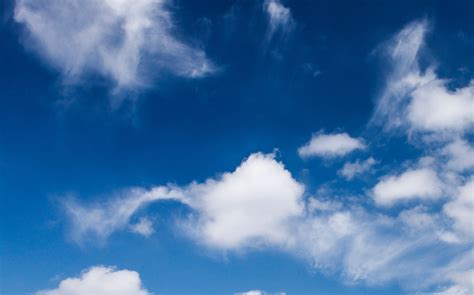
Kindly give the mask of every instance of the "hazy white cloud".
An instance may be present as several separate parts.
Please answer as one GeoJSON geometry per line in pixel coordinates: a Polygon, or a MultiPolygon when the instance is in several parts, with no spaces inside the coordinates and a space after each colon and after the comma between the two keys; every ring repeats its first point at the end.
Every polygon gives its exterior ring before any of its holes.
{"type": "Polygon", "coordinates": [[[267,38],[271,40],[272,36],[278,32],[286,33],[293,29],[294,23],[291,13],[290,9],[286,7],[278,0],[265,0],[263,6],[268,19],[269,24],[269,28],[267,38]]]}
{"type": "Polygon", "coordinates": [[[438,292],[432,293],[434,295],[470,295],[474,293],[474,269],[470,269],[462,272],[457,272],[450,275],[454,283],[454,284],[438,292]]]}
{"type": "Polygon", "coordinates": [[[334,157],[343,156],[355,150],[361,149],[365,149],[366,146],[361,139],[354,138],[350,136],[346,133],[339,133],[329,134],[320,133],[313,135],[310,141],[298,149],[298,154],[304,158],[308,157],[317,156],[326,158],[330,158],[334,157]]]}
{"type": "Polygon", "coordinates": [[[140,218],[139,222],[134,224],[130,225],[130,230],[135,233],[142,235],[146,237],[147,237],[154,233],[153,224],[148,218],[142,217],[144,218],[140,218]]]}
{"type": "MultiPolygon", "coordinates": [[[[186,203],[186,199],[178,191],[165,187],[158,187],[150,190],[146,190],[139,188],[132,189],[121,192],[116,198],[91,204],[82,204],[73,199],[68,198],[63,203],[64,208],[69,218],[72,228],[72,238],[79,243],[90,240],[99,242],[103,242],[114,232],[118,230],[124,229],[129,226],[130,218],[140,209],[151,202],[162,200],[176,200],[186,203]]],[[[142,225],[140,230],[145,230],[142,225]]]]}
{"type": "Polygon", "coordinates": [[[118,270],[112,267],[96,266],[83,271],[79,277],[69,278],[63,280],[56,289],[37,291],[35,295],[120,295],[152,295],[142,285],[140,277],[138,273],[134,271],[124,270],[118,270]]]}
{"type": "Polygon", "coordinates": [[[458,239],[472,239],[474,235],[474,177],[470,177],[472,178],[462,186],[458,188],[456,196],[450,201],[445,204],[443,208],[443,212],[450,218],[454,221],[454,229],[458,234],[458,239]]]}
{"type": "Polygon", "coordinates": [[[83,76],[92,73],[112,80],[118,88],[127,88],[146,85],[147,80],[167,72],[180,76],[193,78],[207,75],[215,69],[204,52],[187,44],[175,37],[171,15],[166,7],[167,0],[132,1],[122,0],[71,0],[59,1],[37,0],[16,0],[14,19],[24,25],[27,33],[26,44],[34,49],[50,64],[62,72],[67,83],[79,82],[83,76]]]}
{"type": "Polygon", "coordinates": [[[346,180],[352,180],[355,176],[369,172],[372,168],[377,162],[374,158],[370,157],[364,161],[360,161],[358,160],[354,162],[348,162],[344,164],[343,169],[339,170],[339,174],[346,178],[346,180]]]}
{"type": "Polygon", "coordinates": [[[421,168],[417,169],[411,169],[406,171],[399,175],[393,175],[385,177],[378,182],[372,190],[374,201],[381,206],[391,206],[398,202],[415,199],[426,200],[430,200],[438,198],[442,196],[442,183],[433,169],[427,168],[421,168]]]}
{"type": "Polygon", "coordinates": [[[372,122],[384,125],[387,130],[398,128],[404,128],[410,133],[414,132],[431,133],[462,133],[474,127],[474,86],[472,82],[468,85],[454,90],[448,89],[446,81],[437,77],[433,68],[429,68],[422,73],[418,61],[420,51],[424,45],[425,36],[429,25],[427,21],[420,21],[409,24],[389,40],[380,48],[387,59],[387,63],[390,69],[390,73],[383,92],[377,103],[372,122]]]}
{"type": "Polygon", "coordinates": [[[282,292],[274,293],[270,293],[265,291],[257,290],[251,290],[251,291],[235,293],[235,295],[286,295],[286,293],[282,292]]]}

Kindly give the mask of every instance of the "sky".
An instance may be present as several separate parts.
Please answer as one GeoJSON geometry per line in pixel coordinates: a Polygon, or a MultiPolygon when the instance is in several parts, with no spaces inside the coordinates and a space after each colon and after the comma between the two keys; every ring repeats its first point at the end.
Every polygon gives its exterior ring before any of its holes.
{"type": "Polygon", "coordinates": [[[395,1],[223,0],[217,1],[139,0],[7,0],[0,3],[0,289],[1,295],[135,295],[240,294],[244,295],[375,294],[422,294],[465,295],[474,293],[474,3],[470,1],[395,1]]]}

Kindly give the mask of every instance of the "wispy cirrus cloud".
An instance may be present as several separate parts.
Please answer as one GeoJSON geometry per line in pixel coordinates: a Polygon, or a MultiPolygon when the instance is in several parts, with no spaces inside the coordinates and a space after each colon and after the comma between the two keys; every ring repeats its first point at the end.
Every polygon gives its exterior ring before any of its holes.
{"type": "Polygon", "coordinates": [[[292,30],[295,24],[291,14],[291,10],[287,7],[282,4],[280,0],[264,0],[263,7],[265,12],[268,19],[268,23],[267,40],[270,40],[275,34],[280,33],[285,34],[292,30]]]}
{"type": "Polygon", "coordinates": [[[106,1],[88,0],[45,1],[17,0],[13,19],[23,25],[27,34],[24,42],[48,63],[62,73],[65,83],[80,83],[90,74],[111,80],[117,89],[127,89],[145,86],[153,80],[166,73],[189,78],[203,77],[213,72],[216,68],[203,51],[190,45],[176,37],[172,16],[168,9],[166,0],[137,1],[115,0],[106,1]]]}

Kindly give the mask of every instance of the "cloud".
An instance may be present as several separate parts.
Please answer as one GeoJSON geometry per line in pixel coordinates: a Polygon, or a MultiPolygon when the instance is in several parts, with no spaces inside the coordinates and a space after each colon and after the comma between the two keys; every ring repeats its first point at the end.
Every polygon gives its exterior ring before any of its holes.
{"type": "Polygon", "coordinates": [[[457,234],[456,237],[457,240],[467,239],[469,240],[474,238],[474,224],[473,220],[474,212],[474,176],[462,186],[458,188],[455,198],[448,202],[444,204],[443,211],[447,216],[453,220],[454,224],[454,229],[457,234]]]}
{"type": "Polygon", "coordinates": [[[441,154],[448,157],[447,167],[451,169],[457,171],[465,171],[474,168],[474,148],[465,140],[461,139],[457,139],[444,147],[441,154]]]}
{"type": "Polygon", "coordinates": [[[82,272],[80,277],[72,278],[68,278],[60,282],[59,286],[55,289],[38,291],[35,295],[111,295],[152,295],[142,285],[140,277],[138,273],[134,271],[124,270],[118,270],[113,267],[95,266],[82,272]]]}
{"type": "Polygon", "coordinates": [[[317,156],[325,158],[329,158],[343,156],[355,150],[361,149],[365,149],[366,146],[361,139],[353,138],[346,133],[325,134],[320,132],[320,133],[313,135],[309,142],[298,149],[298,154],[303,158],[317,156]]]}
{"type": "Polygon", "coordinates": [[[283,292],[275,293],[269,293],[264,291],[258,290],[251,290],[251,291],[235,293],[235,295],[285,295],[287,294],[283,292]]]}
{"type": "Polygon", "coordinates": [[[416,199],[423,200],[429,200],[436,199],[442,196],[442,182],[438,177],[436,171],[429,168],[421,168],[417,169],[410,169],[399,175],[394,175],[388,176],[379,181],[372,190],[374,200],[378,206],[391,206],[399,202],[416,199]]]}
{"type": "Polygon", "coordinates": [[[178,76],[192,78],[204,76],[214,71],[215,67],[207,58],[204,52],[187,44],[176,37],[171,15],[166,6],[167,0],[134,1],[120,0],[67,0],[63,1],[31,0],[17,0],[13,19],[23,25],[27,33],[26,45],[30,46],[44,59],[63,74],[66,83],[80,82],[87,74],[95,74],[111,80],[118,89],[145,86],[153,78],[166,73],[171,73],[178,76]]]}
{"type": "Polygon", "coordinates": [[[441,132],[444,131],[463,131],[472,127],[474,123],[474,82],[467,87],[458,89],[454,91],[449,91],[446,86],[444,81],[433,77],[432,81],[423,84],[416,88],[411,94],[412,99],[407,108],[407,117],[413,129],[423,131],[441,132]]]}
{"type": "Polygon", "coordinates": [[[371,170],[371,169],[377,162],[374,158],[370,157],[364,161],[360,161],[358,160],[354,162],[348,162],[344,164],[343,169],[339,170],[339,174],[346,178],[346,180],[350,181],[351,180],[356,176],[362,174],[363,174],[371,170]]]}
{"type": "Polygon", "coordinates": [[[130,230],[135,233],[142,235],[146,237],[149,237],[154,231],[153,227],[153,223],[147,218],[141,218],[138,223],[130,225],[130,230]]]}
{"type": "MultiPolygon", "coordinates": [[[[115,199],[89,204],[83,204],[79,203],[74,199],[69,198],[63,201],[63,206],[71,224],[73,240],[79,243],[86,241],[92,241],[102,243],[114,232],[128,227],[130,219],[139,209],[152,202],[162,200],[177,200],[186,203],[186,199],[178,192],[166,187],[159,187],[149,190],[137,188],[122,191],[115,199]]],[[[142,224],[139,228],[136,225],[131,227],[136,232],[146,230],[142,224]]]]}
{"type": "MultiPolygon", "coordinates": [[[[437,285],[449,286],[458,282],[450,274],[467,271],[473,264],[469,246],[472,242],[472,236],[465,234],[472,211],[469,196],[473,182],[462,182],[457,185],[453,195],[448,194],[444,205],[429,209],[418,205],[394,214],[388,214],[375,208],[368,210],[364,208],[365,198],[357,198],[354,204],[332,196],[330,201],[315,197],[308,197],[304,186],[292,177],[291,173],[271,154],[254,153],[247,158],[234,170],[200,183],[195,182],[183,187],[169,185],[145,189],[127,190],[107,202],[85,205],[75,205],[75,209],[80,215],[70,215],[73,220],[73,229],[81,236],[92,234],[104,238],[118,230],[127,230],[131,217],[139,215],[139,209],[155,201],[172,199],[182,203],[190,208],[190,212],[181,217],[177,224],[184,234],[209,249],[237,252],[254,249],[261,250],[269,248],[278,250],[301,258],[320,271],[338,274],[348,282],[363,282],[370,285],[378,285],[395,281],[412,290],[425,290],[437,285]]],[[[373,190],[379,204],[388,206],[400,201],[415,198],[427,199],[438,198],[442,190],[437,174],[424,162],[420,167],[408,170],[399,175],[391,175],[382,179],[373,190]]]]}
{"type": "Polygon", "coordinates": [[[421,50],[425,43],[425,39],[429,25],[427,20],[411,23],[386,42],[379,48],[387,59],[389,73],[384,90],[378,100],[372,120],[372,123],[382,124],[387,131],[399,128],[405,129],[409,134],[414,132],[423,133],[451,134],[456,133],[462,134],[474,126],[474,83],[472,82],[467,86],[452,90],[447,87],[447,81],[437,77],[433,66],[422,72],[418,60],[421,50]]]}
{"type": "Polygon", "coordinates": [[[303,186],[295,180],[282,164],[274,159],[274,155],[268,155],[258,153],[250,155],[234,172],[224,173],[218,180],[210,179],[201,184],[193,184],[187,187],[183,193],[191,198],[191,206],[199,211],[199,217],[196,224],[192,225],[192,231],[208,245],[223,249],[235,249],[245,247],[264,245],[284,244],[288,242],[289,230],[288,225],[292,219],[302,214],[303,210],[302,202],[303,186]]]}
{"type": "MultiPolygon", "coordinates": [[[[64,202],[65,209],[71,221],[73,236],[77,242],[81,242],[88,239],[103,241],[114,232],[127,227],[132,216],[141,208],[152,202],[162,200],[174,200],[182,202],[199,213],[197,219],[192,221],[187,228],[188,232],[199,239],[203,244],[225,250],[260,245],[283,244],[288,242],[289,230],[287,223],[293,218],[300,215],[303,211],[302,198],[304,187],[293,178],[283,165],[275,160],[273,154],[266,154],[256,153],[249,156],[235,171],[222,174],[218,179],[209,179],[202,183],[193,183],[182,188],[171,186],[161,186],[146,190],[137,188],[125,191],[118,197],[108,202],[82,205],[73,200],[68,200],[64,202]]],[[[137,228],[136,224],[131,228],[137,228]]]]}
{"type": "Polygon", "coordinates": [[[293,21],[290,9],[286,7],[278,0],[265,0],[263,6],[265,12],[267,16],[269,24],[269,28],[267,38],[269,41],[277,32],[286,33],[292,30],[294,25],[294,21],[293,21]]]}

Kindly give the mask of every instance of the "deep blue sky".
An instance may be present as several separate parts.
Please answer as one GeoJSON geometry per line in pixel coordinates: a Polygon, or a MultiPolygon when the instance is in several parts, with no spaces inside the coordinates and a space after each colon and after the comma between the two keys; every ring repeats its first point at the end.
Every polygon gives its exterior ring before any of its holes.
{"type": "Polygon", "coordinates": [[[453,87],[465,87],[474,76],[474,30],[473,1],[283,1],[295,23],[290,33],[267,44],[263,41],[266,25],[260,1],[173,1],[172,10],[177,36],[202,50],[220,69],[207,77],[192,79],[163,74],[145,89],[127,89],[115,95],[110,82],[99,75],[88,75],[77,85],[63,85],[61,71],[53,67],[26,43],[24,27],[13,19],[14,1],[2,1],[0,8],[0,291],[3,295],[30,294],[41,289],[54,288],[63,278],[76,276],[83,270],[95,265],[110,265],[139,272],[145,287],[156,294],[227,294],[255,289],[301,294],[405,294],[408,290],[396,281],[368,287],[363,281],[348,285],[336,274],[323,274],[302,259],[272,249],[222,254],[207,250],[179,233],[170,220],[187,210],[172,202],[157,203],[145,209],[155,218],[156,233],[146,238],[126,232],[113,233],[105,245],[77,245],[68,237],[68,222],[60,204],[63,197],[72,193],[82,200],[104,199],[109,193],[132,186],[148,187],[170,183],[185,185],[193,181],[201,181],[225,171],[233,171],[248,154],[260,151],[268,154],[278,148],[278,158],[299,182],[304,183],[308,194],[315,193],[321,185],[334,184],[336,189],[349,189],[360,195],[378,181],[375,176],[363,184],[358,180],[348,183],[337,179],[337,172],[346,161],[365,158],[367,153],[358,151],[341,160],[300,159],[297,150],[316,132],[346,132],[356,137],[370,138],[370,155],[383,163],[376,175],[381,175],[406,160],[424,154],[417,147],[407,144],[403,136],[385,133],[379,128],[368,126],[376,100],[382,91],[388,70],[381,56],[375,52],[377,47],[410,22],[425,19],[431,23],[422,62],[436,64],[438,77],[450,79],[453,87]],[[234,10],[233,21],[224,16],[234,10]]]}

